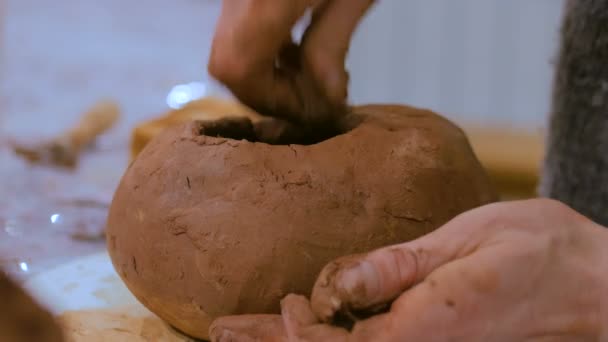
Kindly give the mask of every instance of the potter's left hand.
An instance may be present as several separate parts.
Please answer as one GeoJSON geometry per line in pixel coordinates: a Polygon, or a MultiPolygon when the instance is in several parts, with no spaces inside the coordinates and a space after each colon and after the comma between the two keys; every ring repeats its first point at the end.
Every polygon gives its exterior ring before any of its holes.
{"type": "Polygon", "coordinates": [[[558,202],[539,199],[519,202],[492,204],[461,215],[433,233],[414,241],[381,249],[366,255],[343,258],[327,265],[321,273],[313,291],[311,301],[299,296],[289,296],[282,301],[282,316],[240,316],[221,318],[212,325],[210,332],[213,341],[560,341],[603,341],[608,339],[608,248],[608,231],[558,202]],[[392,301],[391,310],[357,322],[351,332],[323,323],[330,320],[340,310],[359,311],[392,301]]]}

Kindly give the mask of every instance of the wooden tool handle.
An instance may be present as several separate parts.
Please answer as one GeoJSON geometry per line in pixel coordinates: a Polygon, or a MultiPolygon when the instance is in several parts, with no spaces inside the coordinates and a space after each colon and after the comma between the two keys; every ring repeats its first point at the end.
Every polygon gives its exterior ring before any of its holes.
{"type": "Polygon", "coordinates": [[[103,101],[98,103],[83,115],[81,119],[76,126],[71,129],[67,134],[68,139],[72,147],[79,150],[92,142],[96,137],[112,127],[118,119],[120,115],[120,109],[116,103],[109,101],[103,101]]]}

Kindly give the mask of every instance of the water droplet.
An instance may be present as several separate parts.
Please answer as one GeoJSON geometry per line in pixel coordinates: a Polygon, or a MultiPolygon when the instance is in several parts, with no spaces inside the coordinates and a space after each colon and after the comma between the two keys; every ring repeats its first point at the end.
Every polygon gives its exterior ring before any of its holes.
{"type": "Polygon", "coordinates": [[[54,214],[50,216],[50,220],[52,224],[54,224],[58,222],[61,216],[60,214],[54,214]]]}
{"type": "Polygon", "coordinates": [[[166,100],[167,104],[170,108],[177,109],[181,108],[185,105],[190,102],[201,98],[207,94],[207,87],[205,83],[199,82],[193,82],[186,84],[181,84],[174,86],[167,96],[166,100]]]}

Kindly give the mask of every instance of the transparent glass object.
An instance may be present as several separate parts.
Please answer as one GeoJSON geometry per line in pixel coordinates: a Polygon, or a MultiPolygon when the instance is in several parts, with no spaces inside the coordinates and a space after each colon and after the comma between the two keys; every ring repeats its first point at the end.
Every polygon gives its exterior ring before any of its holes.
{"type": "Polygon", "coordinates": [[[206,96],[228,96],[227,92],[206,76],[206,65],[211,41],[221,2],[204,0],[144,1],[105,0],[101,1],[62,0],[49,2],[30,0],[0,0],[0,68],[0,194],[0,267],[19,278],[26,277],[75,258],[105,250],[103,231],[111,197],[129,161],[129,136],[134,126],[143,121],[158,116],[191,100],[206,96]],[[116,101],[121,110],[121,119],[113,129],[97,139],[94,145],[83,154],[75,171],[42,166],[32,166],[14,154],[11,147],[14,141],[41,142],[59,135],[76,122],[88,108],[100,100],[116,101]]]}

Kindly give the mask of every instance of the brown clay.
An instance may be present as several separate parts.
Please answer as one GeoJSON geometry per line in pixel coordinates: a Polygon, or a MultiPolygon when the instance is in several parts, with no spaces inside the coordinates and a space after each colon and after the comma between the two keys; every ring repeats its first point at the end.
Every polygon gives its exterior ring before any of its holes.
{"type": "Polygon", "coordinates": [[[451,123],[431,112],[404,106],[371,105],[355,108],[336,128],[337,136],[321,142],[325,135],[309,139],[310,145],[277,145],[233,139],[246,137],[253,141],[290,142],[288,137],[266,139],[262,127],[243,121],[216,123],[192,123],[167,130],[148,145],[126,172],[116,193],[110,211],[107,230],[108,248],[116,269],[129,288],[145,306],[175,327],[193,336],[207,338],[210,321],[220,316],[250,313],[280,313],[280,299],[291,292],[308,296],[321,268],[335,258],[413,239],[432,231],[461,212],[495,200],[495,195],[463,132],[451,123]]]}
{"type": "Polygon", "coordinates": [[[22,289],[13,281],[0,271],[0,300],[1,304],[0,315],[0,341],[7,342],[59,342],[63,341],[63,335],[59,326],[55,321],[51,314],[45,310],[37,303],[22,289]]]}

